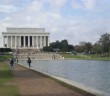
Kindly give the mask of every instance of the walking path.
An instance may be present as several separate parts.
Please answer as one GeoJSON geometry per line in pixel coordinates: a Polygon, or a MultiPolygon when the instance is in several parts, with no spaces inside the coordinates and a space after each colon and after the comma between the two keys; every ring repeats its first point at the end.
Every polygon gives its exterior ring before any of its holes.
{"type": "Polygon", "coordinates": [[[93,96],[95,95],[86,94],[82,95],[81,93],[75,92],[75,91],[70,89],[66,87],[65,87],[52,79],[49,78],[41,74],[38,74],[40,73],[32,70],[19,65],[15,64],[13,72],[13,74],[15,78],[14,83],[15,81],[15,84],[19,87],[21,96],[93,96]]]}

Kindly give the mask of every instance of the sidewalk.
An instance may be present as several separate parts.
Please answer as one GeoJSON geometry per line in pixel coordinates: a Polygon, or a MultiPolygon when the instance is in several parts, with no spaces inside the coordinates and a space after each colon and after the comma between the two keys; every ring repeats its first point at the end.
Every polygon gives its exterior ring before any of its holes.
{"type": "Polygon", "coordinates": [[[39,74],[39,72],[36,72],[29,69],[16,64],[15,63],[13,73],[15,80],[15,84],[19,87],[21,96],[93,96],[95,95],[86,94],[82,95],[81,93],[75,92],[75,91],[65,87],[53,80],[43,75],[39,74]]]}

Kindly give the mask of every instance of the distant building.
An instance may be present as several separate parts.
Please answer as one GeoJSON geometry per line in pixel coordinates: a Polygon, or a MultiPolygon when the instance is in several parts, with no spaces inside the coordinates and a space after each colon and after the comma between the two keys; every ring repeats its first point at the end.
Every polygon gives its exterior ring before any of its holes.
{"type": "Polygon", "coordinates": [[[84,46],[87,42],[81,41],[83,42],[79,42],[80,47],[81,46],[84,46]]]}
{"type": "Polygon", "coordinates": [[[14,48],[24,49],[28,48],[37,49],[41,49],[46,46],[49,46],[50,40],[50,33],[45,32],[45,28],[7,28],[7,32],[2,32],[3,38],[3,46],[9,48],[16,49],[14,48]]]}

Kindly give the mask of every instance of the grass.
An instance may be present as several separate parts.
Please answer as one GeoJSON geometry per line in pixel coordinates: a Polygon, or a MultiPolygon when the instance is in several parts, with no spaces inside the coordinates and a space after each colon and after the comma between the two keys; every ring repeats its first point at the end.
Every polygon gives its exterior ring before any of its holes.
{"type": "Polygon", "coordinates": [[[89,55],[91,54],[87,55],[75,55],[64,53],[60,53],[60,55],[61,55],[66,59],[71,58],[72,59],[85,60],[110,60],[110,57],[101,57],[97,55],[89,55]]]}
{"type": "Polygon", "coordinates": [[[93,60],[110,60],[110,57],[102,57],[98,55],[85,55],[88,56],[93,60]]]}
{"type": "Polygon", "coordinates": [[[11,70],[9,68],[8,64],[7,64],[4,62],[0,62],[0,96],[20,96],[19,93],[19,91],[16,85],[13,84],[13,76],[11,70]]]}
{"type": "Polygon", "coordinates": [[[0,61],[6,60],[13,57],[13,55],[0,55],[0,61]]]}
{"type": "Polygon", "coordinates": [[[67,58],[76,59],[86,59],[86,58],[79,55],[75,55],[63,53],[60,53],[60,56],[61,54],[64,58],[69,59],[67,58]]]}

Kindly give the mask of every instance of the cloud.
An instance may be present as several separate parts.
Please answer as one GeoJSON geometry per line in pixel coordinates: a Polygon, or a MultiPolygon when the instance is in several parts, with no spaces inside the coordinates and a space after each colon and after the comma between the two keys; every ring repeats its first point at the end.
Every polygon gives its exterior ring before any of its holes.
{"type": "Polygon", "coordinates": [[[12,5],[0,5],[0,12],[5,13],[10,13],[15,12],[19,9],[18,8],[12,5]]]}
{"type": "MultiPolygon", "coordinates": [[[[19,6],[17,7],[12,3],[6,2],[10,4],[10,5],[3,6],[5,5],[1,5],[3,8],[0,9],[4,9],[6,14],[1,20],[0,18],[0,35],[2,38],[1,32],[5,30],[6,30],[7,27],[42,27],[46,28],[46,32],[50,32],[51,37],[51,42],[53,42],[57,40],[68,39],[69,43],[74,44],[74,45],[79,43],[79,41],[86,41],[93,42],[97,41],[100,35],[106,32],[110,31],[110,27],[109,29],[110,23],[110,19],[108,11],[107,12],[104,10],[108,10],[109,8],[107,0],[101,2],[101,0],[92,0],[50,0],[31,0],[29,4],[29,2],[27,3],[19,10],[19,6]],[[65,8],[67,8],[67,3],[68,5],[70,1],[70,4],[72,1],[72,7],[73,9],[69,9],[68,7],[67,11],[69,10],[71,14],[70,14],[67,12],[64,13],[66,14],[62,14],[62,10],[65,8]],[[98,10],[103,10],[107,14],[103,14],[97,13],[98,10]],[[16,10],[16,14],[12,14],[10,13],[15,12],[16,10]],[[104,9],[104,5],[106,5],[106,9],[104,9]],[[75,11],[79,11],[79,15],[77,12],[75,11]],[[108,16],[106,19],[106,15],[108,16]],[[95,12],[93,15],[94,10],[95,12]],[[101,6],[102,4],[103,6],[103,7],[101,6]],[[99,9],[94,9],[97,8],[99,9]]],[[[71,4],[68,6],[71,8],[71,4]]],[[[12,2],[14,0],[10,1],[12,2]]]]}
{"type": "Polygon", "coordinates": [[[95,8],[96,4],[96,0],[82,0],[83,6],[84,6],[86,10],[91,10],[95,8]]]}
{"type": "Polygon", "coordinates": [[[71,3],[72,7],[73,8],[77,9],[82,7],[79,2],[76,1],[78,0],[73,0],[72,5],[71,3]]]}
{"type": "Polygon", "coordinates": [[[44,4],[43,0],[39,1],[41,0],[34,0],[28,5],[27,5],[24,11],[34,13],[35,11],[35,13],[43,10],[43,2],[44,4]]]}
{"type": "Polygon", "coordinates": [[[61,8],[65,5],[68,0],[47,0],[47,2],[48,2],[50,7],[52,11],[59,11],[60,9],[61,8]]]}
{"type": "Polygon", "coordinates": [[[85,10],[91,11],[92,10],[96,7],[96,0],[83,0],[77,1],[79,0],[73,0],[72,3],[72,7],[76,9],[80,9],[78,8],[85,10]]]}
{"type": "Polygon", "coordinates": [[[2,5],[7,4],[13,3],[11,2],[15,0],[1,0],[0,3],[0,4],[4,4],[2,5]]]}
{"type": "Polygon", "coordinates": [[[24,24],[26,27],[26,25],[30,26],[28,25],[34,26],[32,25],[37,26],[44,26],[51,25],[53,22],[53,24],[59,22],[62,17],[58,12],[45,11],[44,4],[45,2],[42,0],[41,1],[37,0],[33,0],[33,2],[32,2],[27,6],[23,9],[18,12],[17,13],[10,16],[11,19],[10,22],[13,21],[15,21],[12,23],[16,23],[13,25],[17,25],[16,26],[24,24]],[[23,24],[20,24],[21,23],[23,24]]]}

